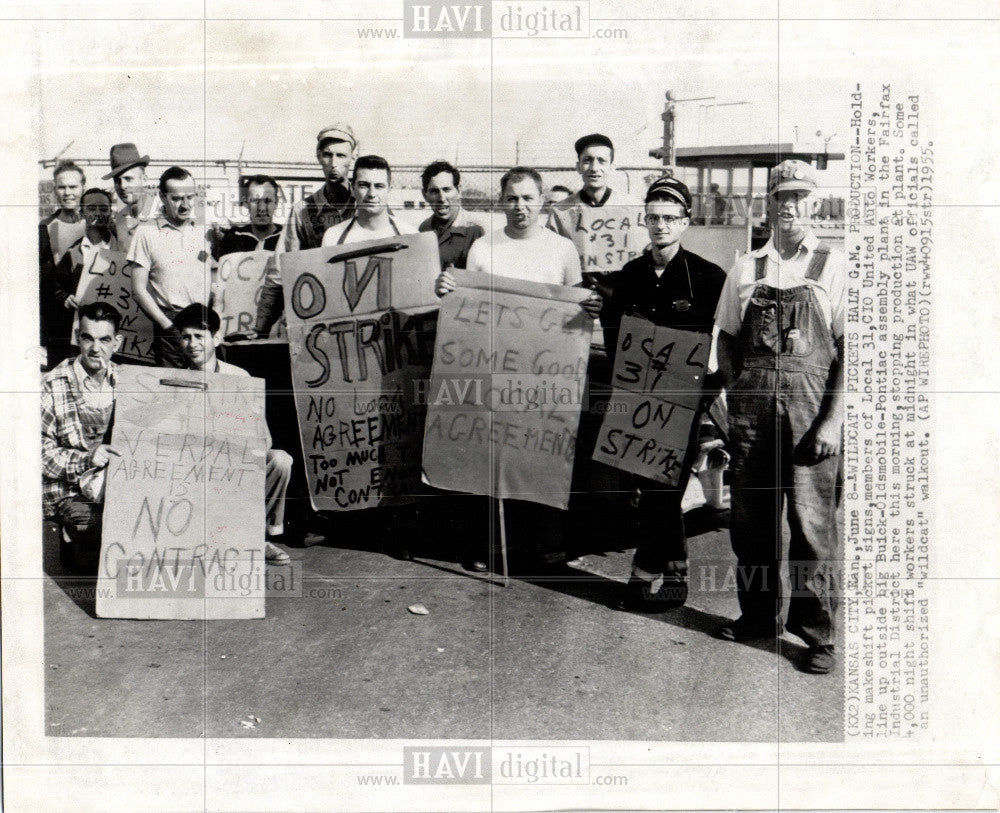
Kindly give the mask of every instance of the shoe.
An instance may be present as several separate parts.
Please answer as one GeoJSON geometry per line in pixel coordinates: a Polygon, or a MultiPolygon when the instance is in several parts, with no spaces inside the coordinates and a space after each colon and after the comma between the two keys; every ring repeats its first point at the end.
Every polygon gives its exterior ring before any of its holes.
{"type": "Polygon", "coordinates": [[[730,522],[730,508],[720,508],[708,507],[708,523],[713,529],[718,530],[729,528],[730,522]]]}
{"type": "Polygon", "coordinates": [[[472,561],[466,561],[462,563],[463,568],[471,572],[480,573],[485,573],[489,571],[489,566],[485,561],[479,560],[474,560],[472,561]]]}
{"type": "Polygon", "coordinates": [[[806,671],[815,674],[826,674],[833,670],[835,663],[834,647],[831,645],[813,645],[808,649],[804,659],[804,666],[806,671]]]}
{"type": "Polygon", "coordinates": [[[265,541],[265,559],[268,564],[279,566],[287,565],[291,562],[291,558],[288,553],[282,550],[270,541],[265,541]]]}
{"type": "Polygon", "coordinates": [[[305,531],[302,536],[300,543],[302,547],[306,548],[321,544],[326,541],[326,535],[313,531],[305,531]]]}
{"type": "Polygon", "coordinates": [[[743,642],[772,639],[779,637],[782,631],[780,623],[772,621],[756,622],[742,616],[739,618],[721,627],[718,631],[718,636],[725,640],[736,642],[743,642]]]}
{"type": "Polygon", "coordinates": [[[687,577],[677,576],[665,577],[659,590],[653,591],[653,583],[632,574],[616,603],[616,608],[624,611],[646,613],[661,613],[683,606],[687,598],[687,577]]]}

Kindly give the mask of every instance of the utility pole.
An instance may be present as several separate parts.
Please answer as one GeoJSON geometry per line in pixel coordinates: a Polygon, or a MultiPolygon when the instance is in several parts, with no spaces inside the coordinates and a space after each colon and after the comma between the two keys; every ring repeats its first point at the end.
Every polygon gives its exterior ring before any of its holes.
{"type": "Polygon", "coordinates": [[[697,101],[715,100],[715,96],[680,99],[675,98],[671,90],[667,90],[665,96],[665,106],[661,118],[663,122],[663,133],[662,146],[649,151],[650,156],[662,160],[664,169],[667,174],[672,176],[676,167],[675,121],[676,104],[697,101]]]}

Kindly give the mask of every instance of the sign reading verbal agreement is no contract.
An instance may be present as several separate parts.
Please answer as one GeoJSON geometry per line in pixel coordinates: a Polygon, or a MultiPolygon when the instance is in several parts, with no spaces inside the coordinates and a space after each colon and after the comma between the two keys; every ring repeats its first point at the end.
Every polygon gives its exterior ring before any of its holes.
{"type": "Polygon", "coordinates": [[[124,338],[118,355],[124,359],[151,364],[155,363],[152,350],[153,324],[140,308],[133,295],[131,275],[125,276],[126,252],[101,249],[92,256],[89,266],[82,269],[75,297],[82,306],[95,302],[103,302],[116,308],[122,315],[121,332],[124,338]]]}
{"type": "Polygon", "coordinates": [[[656,326],[648,321],[632,317],[622,319],[612,379],[613,391],[592,458],[616,468],[670,485],[678,483],[702,389],[712,338],[706,334],[656,326]]]}
{"type": "Polygon", "coordinates": [[[119,367],[112,446],[120,455],[111,457],[107,472],[96,610],[100,617],[159,619],[220,619],[264,617],[265,577],[264,546],[265,531],[264,496],[266,441],[264,380],[183,370],[127,366],[119,367]]]}
{"type": "Polygon", "coordinates": [[[419,452],[425,412],[419,395],[429,373],[438,303],[433,286],[440,269],[436,236],[430,232],[288,253],[278,255],[285,299],[293,386],[311,503],[316,510],[354,510],[407,501],[419,486],[420,470],[419,452]]]}
{"type": "Polygon", "coordinates": [[[502,498],[526,500],[567,509],[593,322],[579,305],[591,293],[585,289],[542,284],[467,271],[456,271],[457,288],[442,300],[432,373],[426,395],[428,405],[423,457],[424,477],[434,487],[502,498]]]}

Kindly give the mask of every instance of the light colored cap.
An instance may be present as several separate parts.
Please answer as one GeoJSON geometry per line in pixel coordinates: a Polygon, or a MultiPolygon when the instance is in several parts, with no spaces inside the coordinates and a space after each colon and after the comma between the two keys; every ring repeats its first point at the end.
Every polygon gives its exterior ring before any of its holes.
{"type": "Polygon", "coordinates": [[[353,131],[349,125],[342,123],[337,123],[321,129],[317,136],[317,143],[320,144],[327,140],[333,140],[347,142],[351,144],[352,150],[357,148],[357,141],[353,131]]]}
{"type": "Polygon", "coordinates": [[[799,191],[810,193],[816,189],[818,185],[812,165],[797,159],[787,159],[771,169],[768,184],[768,194],[772,196],[784,191],[799,191]]]}

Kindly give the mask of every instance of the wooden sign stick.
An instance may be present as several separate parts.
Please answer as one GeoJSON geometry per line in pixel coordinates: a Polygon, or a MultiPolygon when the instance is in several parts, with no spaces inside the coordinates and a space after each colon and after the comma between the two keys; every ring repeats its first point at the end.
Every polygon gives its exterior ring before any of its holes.
{"type": "Polygon", "coordinates": [[[504,499],[498,499],[499,509],[499,524],[501,548],[502,572],[503,572],[504,586],[510,588],[508,565],[506,535],[504,504],[504,499]]]}

